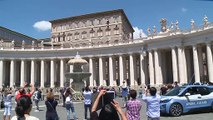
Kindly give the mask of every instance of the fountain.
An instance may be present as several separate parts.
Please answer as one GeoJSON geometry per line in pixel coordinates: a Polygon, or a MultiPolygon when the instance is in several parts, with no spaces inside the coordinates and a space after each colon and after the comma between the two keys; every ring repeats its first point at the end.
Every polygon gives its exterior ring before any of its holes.
{"type": "Polygon", "coordinates": [[[78,53],[78,51],[74,59],[69,60],[67,64],[70,66],[71,65],[73,65],[73,71],[70,73],[66,73],[65,76],[66,78],[70,78],[73,79],[72,85],[72,89],[74,89],[76,91],[81,91],[82,88],[86,86],[85,85],[83,81],[83,79],[90,77],[91,73],[87,72],[83,72],[82,65],[88,64],[88,62],[84,59],[82,59],[78,53]]]}

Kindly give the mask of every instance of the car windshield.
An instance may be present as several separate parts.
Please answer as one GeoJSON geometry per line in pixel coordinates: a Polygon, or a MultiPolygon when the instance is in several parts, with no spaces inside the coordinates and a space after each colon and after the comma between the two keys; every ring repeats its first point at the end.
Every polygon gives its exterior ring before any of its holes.
{"type": "Polygon", "coordinates": [[[176,87],[166,93],[164,96],[176,96],[186,87],[176,87]]]}

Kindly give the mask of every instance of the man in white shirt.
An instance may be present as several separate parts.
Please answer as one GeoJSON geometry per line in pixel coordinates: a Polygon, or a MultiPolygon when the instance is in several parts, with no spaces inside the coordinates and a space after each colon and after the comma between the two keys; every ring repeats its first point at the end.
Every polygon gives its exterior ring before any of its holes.
{"type": "Polygon", "coordinates": [[[92,106],[91,105],[92,101],[91,103],[92,97],[92,92],[89,88],[89,86],[86,86],[84,92],[83,91],[84,99],[84,103],[85,113],[84,111],[85,115],[85,119],[87,119],[87,111],[89,108],[90,115],[91,113],[91,108],[92,106]]]}
{"type": "Polygon", "coordinates": [[[147,111],[146,113],[148,118],[146,119],[149,120],[160,120],[160,96],[156,94],[157,91],[155,87],[151,87],[149,90],[150,96],[147,96],[148,92],[148,90],[144,90],[147,92],[143,95],[142,99],[145,103],[146,101],[147,107],[147,111]]]}

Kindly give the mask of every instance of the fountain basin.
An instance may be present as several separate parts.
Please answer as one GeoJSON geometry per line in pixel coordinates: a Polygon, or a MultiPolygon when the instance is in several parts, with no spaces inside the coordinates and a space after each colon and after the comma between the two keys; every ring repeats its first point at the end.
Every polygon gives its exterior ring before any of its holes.
{"type": "Polygon", "coordinates": [[[74,79],[72,80],[74,81],[70,84],[73,85],[71,87],[76,91],[81,91],[83,87],[84,89],[85,85],[85,81],[84,83],[83,79],[90,77],[91,73],[85,72],[76,72],[74,73],[67,73],[65,74],[66,78],[74,79]]]}
{"type": "Polygon", "coordinates": [[[82,78],[83,79],[90,77],[91,73],[85,72],[76,72],[74,73],[66,73],[65,76],[66,78],[70,78],[73,79],[73,82],[82,82],[82,78]]]}

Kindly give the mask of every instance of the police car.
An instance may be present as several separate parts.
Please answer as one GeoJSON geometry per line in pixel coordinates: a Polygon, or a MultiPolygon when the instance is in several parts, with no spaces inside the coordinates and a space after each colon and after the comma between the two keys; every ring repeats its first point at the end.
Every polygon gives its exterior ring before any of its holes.
{"type": "Polygon", "coordinates": [[[201,85],[188,85],[186,86],[176,87],[169,91],[168,93],[161,97],[160,105],[160,109],[161,113],[164,113],[169,114],[173,116],[179,116],[184,113],[186,113],[193,110],[202,110],[200,109],[211,108],[209,109],[213,110],[213,86],[201,85]]]}

